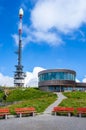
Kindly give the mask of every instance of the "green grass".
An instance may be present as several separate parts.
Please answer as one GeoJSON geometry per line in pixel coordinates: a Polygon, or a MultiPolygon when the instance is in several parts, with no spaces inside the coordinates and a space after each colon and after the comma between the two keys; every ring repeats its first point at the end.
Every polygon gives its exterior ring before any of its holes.
{"type": "Polygon", "coordinates": [[[49,93],[51,92],[46,92],[35,89],[31,88],[27,88],[25,89],[16,89],[12,90],[7,98],[7,102],[11,102],[25,100],[30,100],[28,99],[32,100],[31,99],[41,98],[53,96],[55,94],[49,93]]]}
{"type": "Polygon", "coordinates": [[[75,112],[74,110],[73,115],[74,115],[78,114],[76,112],[76,108],[81,107],[86,107],[86,92],[82,92],[77,91],[73,92],[66,92],[62,93],[68,98],[66,99],[64,99],[59,105],[59,106],[66,107],[71,107],[75,108],[75,112]]]}
{"type": "Polygon", "coordinates": [[[51,97],[46,97],[48,98],[44,97],[46,98],[38,98],[33,100],[33,99],[22,101],[16,104],[10,105],[8,106],[10,109],[12,113],[14,113],[14,109],[17,107],[31,107],[31,106],[35,107],[37,112],[39,113],[44,111],[47,107],[55,101],[55,98],[51,97]]]}
{"type": "Polygon", "coordinates": [[[2,98],[3,94],[2,90],[1,92],[0,90],[0,100],[2,98]]]}
{"type": "Polygon", "coordinates": [[[14,114],[14,109],[18,107],[31,107],[31,106],[35,107],[37,112],[40,113],[38,112],[43,112],[47,107],[55,101],[57,97],[56,94],[55,94],[48,92],[44,92],[36,89],[30,88],[26,88],[28,89],[15,89],[10,91],[10,93],[7,98],[6,102],[9,102],[7,103],[11,102],[13,104],[5,107],[11,108],[10,109],[11,113],[14,114]]]}
{"type": "Polygon", "coordinates": [[[64,99],[59,105],[59,106],[72,107],[76,108],[79,107],[86,107],[86,92],[65,92],[63,93],[67,98],[68,99],[64,99]]]}

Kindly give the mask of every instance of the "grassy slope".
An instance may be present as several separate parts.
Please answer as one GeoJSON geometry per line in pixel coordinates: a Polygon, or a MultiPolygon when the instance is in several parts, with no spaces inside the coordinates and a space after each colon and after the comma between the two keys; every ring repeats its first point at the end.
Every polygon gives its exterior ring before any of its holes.
{"type": "Polygon", "coordinates": [[[17,89],[11,90],[9,96],[7,98],[6,102],[12,102],[13,104],[8,106],[10,109],[12,113],[14,113],[14,109],[17,107],[28,107],[32,106],[36,108],[37,112],[42,112],[52,103],[56,100],[57,96],[55,94],[48,92],[44,92],[36,89],[30,88],[26,88],[28,89],[17,89]],[[16,104],[13,103],[16,101],[16,104]]]}
{"type": "Polygon", "coordinates": [[[86,92],[66,92],[62,93],[67,97],[68,97],[68,98],[62,101],[59,105],[59,106],[72,107],[76,108],[79,107],[86,107],[86,92]]]}
{"type": "Polygon", "coordinates": [[[3,96],[3,92],[1,91],[0,91],[0,98],[1,100],[3,96]]]}

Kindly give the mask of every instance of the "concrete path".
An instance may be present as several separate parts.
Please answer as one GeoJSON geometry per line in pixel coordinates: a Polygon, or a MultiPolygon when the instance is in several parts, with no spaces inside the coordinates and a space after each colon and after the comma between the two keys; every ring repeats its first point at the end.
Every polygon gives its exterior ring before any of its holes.
{"type": "Polygon", "coordinates": [[[51,114],[51,113],[53,109],[53,107],[58,106],[62,101],[62,100],[66,98],[62,93],[56,93],[58,97],[56,101],[47,108],[44,112],[44,114],[51,114]]]}
{"type": "Polygon", "coordinates": [[[0,130],[86,130],[86,118],[72,117],[57,116],[53,116],[49,114],[45,114],[37,116],[33,117],[29,117],[15,118],[10,119],[12,118],[5,120],[0,120],[0,130]]]}

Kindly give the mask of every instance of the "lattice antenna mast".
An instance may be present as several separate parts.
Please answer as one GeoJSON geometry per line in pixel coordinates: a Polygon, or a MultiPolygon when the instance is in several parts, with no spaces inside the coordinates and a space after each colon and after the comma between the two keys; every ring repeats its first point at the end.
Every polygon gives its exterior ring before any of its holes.
{"type": "Polygon", "coordinates": [[[14,85],[16,86],[23,87],[24,85],[24,80],[26,75],[25,74],[23,71],[23,67],[21,62],[22,60],[22,21],[23,15],[23,11],[22,7],[19,11],[19,44],[17,53],[18,57],[18,65],[14,66],[16,67],[16,70],[14,76],[14,85]]]}

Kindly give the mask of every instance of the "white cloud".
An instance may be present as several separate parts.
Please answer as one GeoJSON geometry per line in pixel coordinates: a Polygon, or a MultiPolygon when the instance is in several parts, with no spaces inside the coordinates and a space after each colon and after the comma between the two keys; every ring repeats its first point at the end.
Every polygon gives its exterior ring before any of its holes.
{"type": "MultiPolygon", "coordinates": [[[[31,30],[27,27],[29,26],[24,25],[23,27],[23,31],[25,35],[26,36],[22,36],[22,45],[23,47],[29,43],[32,42],[41,43],[41,41],[46,42],[48,43],[46,44],[56,45],[60,45],[58,44],[63,43],[62,39],[58,36],[57,37],[56,33],[48,32],[38,31],[34,29],[35,30],[31,30]]],[[[17,46],[18,44],[19,37],[18,34],[13,34],[12,36],[16,44],[17,46]]]]}
{"type": "Polygon", "coordinates": [[[4,76],[4,75],[0,73],[0,86],[13,86],[13,78],[8,76],[4,76]]]}
{"type": "Polygon", "coordinates": [[[64,43],[63,42],[60,37],[55,34],[56,33],[49,32],[35,31],[34,33],[33,31],[34,41],[35,39],[38,43],[42,42],[40,41],[47,42],[47,44],[55,45],[59,45],[60,43],[64,43]]]}
{"type": "Polygon", "coordinates": [[[76,81],[78,84],[80,82],[77,78],[76,81]]]}
{"type": "Polygon", "coordinates": [[[82,81],[82,82],[86,83],[86,76],[85,76],[82,81]]]}
{"type": "MultiPolygon", "coordinates": [[[[84,23],[86,23],[86,1],[84,0],[35,0],[31,1],[34,3],[32,9],[30,9],[28,4],[30,1],[26,0],[29,2],[23,3],[23,5],[26,11],[29,10],[28,12],[32,14],[30,14],[31,25],[29,27],[29,21],[26,26],[25,24],[23,28],[23,32],[25,35],[23,38],[23,46],[31,42],[39,43],[44,42],[49,44],[50,45],[59,45],[63,43],[64,43],[62,38],[61,35],[61,34],[70,35],[73,33],[70,33],[80,28],[83,24],[84,23]]],[[[18,37],[17,35],[13,35],[13,39],[14,37],[16,44],[18,41],[18,37]]],[[[81,35],[83,35],[82,37],[85,35],[83,34],[81,35]]],[[[29,17],[29,14],[28,15],[29,17]]],[[[73,35],[72,36],[73,38],[73,35]]]]}
{"type": "Polygon", "coordinates": [[[14,40],[16,44],[17,45],[18,45],[19,37],[17,34],[13,34],[12,37],[14,40]]]}
{"type": "Polygon", "coordinates": [[[42,71],[43,70],[45,69],[41,67],[34,67],[33,72],[26,72],[27,78],[26,76],[25,82],[25,86],[36,87],[38,86],[38,72],[42,71]]]}
{"type": "MultiPolygon", "coordinates": [[[[23,47],[27,44],[31,42],[29,41],[33,41],[33,39],[32,34],[33,36],[32,32],[27,25],[23,25],[23,32],[25,35],[24,37],[22,34],[22,47],[23,47]]],[[[19,35],[17,34],[12,34],[12,38],[13,38],[16,45],[18,45],[19,41],[19,35]]]]}
{"type": "Polygon", "coordinates": [[[80,27],[83,22],[86,22],[86,1],[84,0],[59,0],[61,1],[57,0],[43,0],[45,1],[41,0],[38,0],[37,4],[36,5],[32,11],[31,14],[32,14],[31,17],[32,22],[34,27],[38,30],[47,31],[52,28],[54,27],[58,30],[62,32],[68,32],[72,30],[70,29],[75,29],[80,27]]]}

